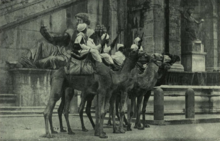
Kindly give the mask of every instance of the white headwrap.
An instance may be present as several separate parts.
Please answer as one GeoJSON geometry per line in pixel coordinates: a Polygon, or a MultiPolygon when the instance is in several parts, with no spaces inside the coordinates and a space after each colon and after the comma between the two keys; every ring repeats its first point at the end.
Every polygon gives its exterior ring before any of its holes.
{"type": "Polygon", "coordinates": [[[87,24],[83,23],[82,24],[78,24],[77,27],[77,31],[81,32],[87,28],[87,24]]]}
{"type": "Polygon", "coordinates": [[[137,36],[134,40],[134,44],[138,45],[138,43],[141,39],[138,37],[137,36]]]}
{"type": "Polygon", "coordinates": [[[88,29],[87,32],[87,36],[89,37],[94,34],[95,31],[92,29],[88,29]]]}
{"type": "Polygon", "coordinates": [[[124,45],[122,44],[117,44],[117,51],[120,47],[124,47],[124,45]]]}
{"type": "Polygon", "coordinates": [[[101,37],[102,41],[105,37],[106,36],[106,39],[109,39],[109,35],[107,33],[104,33],[101,37]],[[105,35],[107,34],[107,36],[105,35]]]}
{"type": "Polygon", "coordinates": [[[162,61],[166,63],[171,61],[171,59],[168,55],[164,55],[164,60],[162,61]]]}

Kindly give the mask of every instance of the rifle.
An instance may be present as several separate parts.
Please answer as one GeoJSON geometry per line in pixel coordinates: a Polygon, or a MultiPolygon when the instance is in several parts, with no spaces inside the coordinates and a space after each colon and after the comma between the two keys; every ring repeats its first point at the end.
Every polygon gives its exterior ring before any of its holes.
{"type": "Polygon", "coordinates": [[[104,38],[101,42],[101,53],[105,52],[104,51],[105,42],[107,35],[108,32],[110,28],[110,27],[109,25],[106,33],[106,34],[104,38]]]}
{"type": "MultiPolygon", "coordinates": [[[[144,32],[143,32],[139,42],[142,42],[143,40],[144,32]]],[[[138,49],[140,49],[141,45],[138,45],[138,49]]]]}
{"type": "Polygon", "coordinates": [[[110,45],[111,47],[111,49],[113,49],[116,43],[121,32],[122,30],[123,32],[123,29],[119,29],[118,33],[117,31],[117,36],[116,37],[110,45]]]}

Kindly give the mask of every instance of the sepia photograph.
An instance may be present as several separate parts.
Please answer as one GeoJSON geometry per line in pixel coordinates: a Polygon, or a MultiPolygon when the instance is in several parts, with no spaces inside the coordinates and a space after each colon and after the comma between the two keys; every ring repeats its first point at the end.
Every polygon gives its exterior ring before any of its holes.
{"type": "Polygon", "coordinates": [[[0,0],[0,141],[116,141],[220,141],[220,0],[0,0]]]}

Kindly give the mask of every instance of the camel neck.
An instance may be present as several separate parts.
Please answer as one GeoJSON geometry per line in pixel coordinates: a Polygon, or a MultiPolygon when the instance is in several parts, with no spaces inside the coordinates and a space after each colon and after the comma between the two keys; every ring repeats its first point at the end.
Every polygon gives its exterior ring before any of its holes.
{"type": "Polygon", "coordinates": [[[159,68],[155,63],[151,62],[147,65],[147,67],[141,75],[142,76],[149,76],[150,74],[151,78],[153,76],[155,76],[155,75],[158,71],[159,68]]]}
{"type": "Polygon", "coordinates": [[[136,63],[136,61],[131,59],[132,58],[126,58],[124,65],[121,71],[122,72],[124,73],[129,72],[135,67],[136,63]]]}

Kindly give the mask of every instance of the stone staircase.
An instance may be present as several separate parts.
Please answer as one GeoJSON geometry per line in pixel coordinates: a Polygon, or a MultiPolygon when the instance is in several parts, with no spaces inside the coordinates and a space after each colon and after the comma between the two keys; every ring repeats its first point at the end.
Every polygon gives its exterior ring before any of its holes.
{"type": "MultiPolygon", "coordinates": [[[[19,106],[19,103],[17,103],[17,95],[15,94],[0,94],[0,115],[15,115],[13,116],[21,115],[25,115],[29,114],[27,115],[34,114],[40,114],[42,117],[42,114],[45,108],[45,106],[35,106],[37,107],[29,106],[19,106]]],[[[57,113],[58,105],[56,105],[54,109],[54,113],[57,113]]]]}
{"type": "Polygon", "coordinates": [[[27,22],[30,20],[42,15],[43,14],[47,14],[47,13],[58,9],[69,5],[77,1],[75,0],[12,0],[14,1],[6,0],[1,0],[0,3],[0,20],[1,18],[0,27],[0,31],[5,30],[19,24],[27,22]]]}
{"type": "Polygon", "coordinates": [[[17,98],[16,94],[0,94],[0,107],[10,106],[8,107],[12,106],[16,106],[16,98],[17,98]]]}

